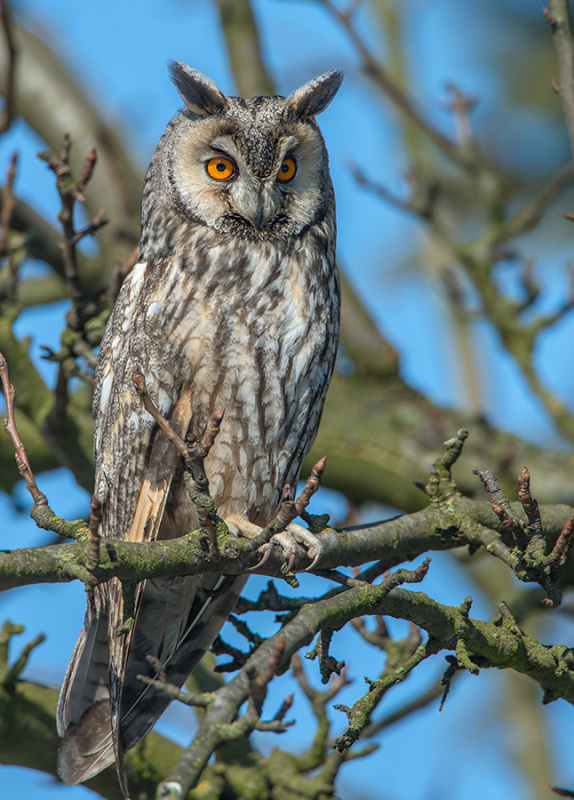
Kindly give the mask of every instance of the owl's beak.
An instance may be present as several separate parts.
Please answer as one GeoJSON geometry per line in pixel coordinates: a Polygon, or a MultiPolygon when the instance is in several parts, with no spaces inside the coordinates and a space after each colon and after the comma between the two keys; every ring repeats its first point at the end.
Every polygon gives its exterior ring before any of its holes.
{"type": "Polygon", "coordinates": [[[257,230],[261,229],[265,222],[271,218],[275,212],[275,206],[269,188],[263,185],[250,187],[249,197],[244,197],[243,208],[243,216],[251,222],[257,230]]]}
{"type": "Polygon", "coordinates": [[[260,229],[263,218],[264,210],[263,197],[263,193],[261,189],[257,192],[257,202],[255,216],[253,220],[253,223],[256,229],[260,229]]]}
{"type": "Polygon", "coordinates": [[[245,203],[243,209],[243,215],[259,230],[263,221],[263,214],[264,210],[263,203],[263,189],[260,186],[249,193],[249,202],[245,203]]]}

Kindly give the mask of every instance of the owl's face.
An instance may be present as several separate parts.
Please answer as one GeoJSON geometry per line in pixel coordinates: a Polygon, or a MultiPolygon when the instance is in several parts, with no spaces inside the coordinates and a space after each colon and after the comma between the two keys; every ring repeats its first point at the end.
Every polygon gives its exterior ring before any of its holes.
{"type": "Polygon", "coordinates": [[[313,117],[326,108],[338,89],[342,79],[341,73],[328,73],[306,84],[287,98],[279,97],[243,99],[225,96],[212,81],[181,62],[175,62],[171,68],[173,80],[187,108],[174,120],[172,145],[168,150],[165,174],[169,183],[169,194],[185,216],[219,232],[252,239],[280,239],[297,234],[323,217],[326,205],[332,206],[332,192],[328,170],[328,158],[321,134],[313,117]]]}

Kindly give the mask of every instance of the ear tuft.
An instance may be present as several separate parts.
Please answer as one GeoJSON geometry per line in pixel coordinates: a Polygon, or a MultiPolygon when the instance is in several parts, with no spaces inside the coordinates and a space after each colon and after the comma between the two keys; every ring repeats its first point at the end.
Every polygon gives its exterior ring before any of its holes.
{"type": "Polygon", "coordinates": [[[228,106],[228,100],[218,87],[214,81],[181,61],[171,61],[168,66],[171,78],[180,96],[188,109],[194,113],[203,116],[225,112],[228,106]]]}
{"type": "Polygon", "coordinates": [[[341,86],[343,75],[343,71],[330,71],[311,80],[294,91],[287,99],[283,115],[284,119],[293,119],[306,120],[319,114],[327,108],[341,86]]]}

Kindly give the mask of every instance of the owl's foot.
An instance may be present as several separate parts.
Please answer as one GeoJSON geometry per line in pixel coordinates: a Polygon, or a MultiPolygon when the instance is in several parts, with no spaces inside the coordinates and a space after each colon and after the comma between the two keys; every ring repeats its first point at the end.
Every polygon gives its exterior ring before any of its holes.
{"type": "Polygon", "coordinates": [[[302,516],[311,522],[320,520],[326,524],[328,518],[315,518],[306,514],[306,508],[312,496],[319,488],[326,461],[323,457],[313,468],[304,488],[298,498],[294,501],[288,484],[283,488],[281,505],[277,516],[262,528],[244,519],[236,517],[225,518],[230,531],[251,540],[250,548],[262,556],[260,560],[251,570],[259,569],[267,562],[274,547],[280,545],[287,560],[285,571],[289,572],[294,568],[299,546],[304,547],[312,563],[305,570],[313,569],[322,554],[322,547],[315,533],[293,522],[297,516],[302,516]]]}
{"type": "MultiPolygon", "coordinates": [[[[306,556],[312,560],[310,565],[304,571],[308,571],[314,568],[320,557],[323,549],[318,536],[307,529],[295,523],[289,523],[285,530],[272,535],[270,540],[257,547],[256,552],[263,557],[249,570],[254,571],[264,566],[277,546],[281,548],[286,562],[284,570],[287,573],[292,571],[300,546],[306,550],[306,556]]],[[[256,525],[244,521],[238,525],[231,524],[238,535],[249,538],[253,542],[260,537],[263,531],[256,525]]]]}
{"type": "Polygon", "coordinates": [[[310,565],[304,571],[309,571],[313,569],[320,558],[323,550],[319,537],[307,529],[295,523],[290,523],[285,530],[272,536],[269,544],[281,547],[285,556],[287,559],[286,572],[290,572],[293,567],[297,553],[298,544],[306,550],[307,557],[312,560],[310,565]]]}

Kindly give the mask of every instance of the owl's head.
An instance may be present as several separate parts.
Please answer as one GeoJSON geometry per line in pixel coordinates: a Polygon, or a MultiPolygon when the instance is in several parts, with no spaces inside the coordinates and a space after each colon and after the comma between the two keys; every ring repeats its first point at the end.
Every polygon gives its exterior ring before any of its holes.
{"type": "Polygon", "coordinates": [[[213,81],[182,62],[176,61],[170,65],[171,77],[186,107],[175,117],[159,145],[155,160],[160,159],[160,170],[154,170],[154,177],[168,183],[161,193],[165,199],[170,198],[185,217],[221,233],[253,239],[283,239],[299,233],[322,219],[334,205],[326,149],[314,117],[327,108],[342,83],[342,73],[337,71],[325,73],[300,87],[287,97],[256,97],[248,99],[226,96],[213,81]]]}

